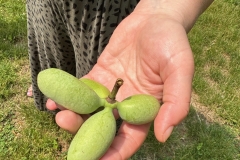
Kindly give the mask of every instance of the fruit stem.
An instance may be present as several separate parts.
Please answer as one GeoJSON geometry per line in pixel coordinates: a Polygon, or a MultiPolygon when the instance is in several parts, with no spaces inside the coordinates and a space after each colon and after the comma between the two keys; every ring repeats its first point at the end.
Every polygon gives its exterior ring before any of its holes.
{"type": "Polygon", "coordinates": [[[115,103],[116,102],[115,97],[116,99],[116,95],[119,89],[123,84],[124,81],[120,78],[119,77],[116,81],[114,86],[112,90],[107,99],[108,102],[111,103],[115,103]]]}

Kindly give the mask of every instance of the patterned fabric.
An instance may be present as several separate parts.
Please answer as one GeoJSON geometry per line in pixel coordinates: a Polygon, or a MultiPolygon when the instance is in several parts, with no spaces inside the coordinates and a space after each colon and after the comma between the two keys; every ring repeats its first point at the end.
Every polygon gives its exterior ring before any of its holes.
{"type": "Polygon", "coordinates": [[[40,71],[49,68],[58,68],[66,71],[79,78],[88,73],[96,62],[99,56],[108,42],[111,35],[116,27],[121,21],[123,19],[132,12],[139,0],[62,0],[27,0],[28,24],[29,57],[31,69],[32,83],[34,100],[37,108],[41,110],[45,110],[46,97],[40,92],[37,86],[37,76],[40,71]]]}

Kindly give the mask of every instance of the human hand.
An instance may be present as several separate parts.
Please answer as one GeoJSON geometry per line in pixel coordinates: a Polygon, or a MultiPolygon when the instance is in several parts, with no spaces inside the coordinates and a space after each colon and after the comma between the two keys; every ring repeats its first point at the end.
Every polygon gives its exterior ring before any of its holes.
{"type": "MultiPolygon", "coordinates": [[[[163,103],[154,122],[154,129],[156,138],[161,142],[165,142],[170,135],[173,129],[188,113],[191,93],[191,87],[194,70],[194,65],[192,53],[188,40],[186,32],[182,24],[181,24],[172,17],[162,13],[150,14],[135,11],[120,23],[114,32],[107,46],[99,58],[97,63],[89,73],[85,77],[92,79],[101,83],[111,90],[117,77],[124,79],[124,84],[120,89],[117,95],[116,99],[120,101],[129,96],[140,93],[149,94],[155,97],[163,103]]],[[[143,143],[147,135],[150,125],[148,124],[137,126],[123,122],[111,146],[102,159],[127,159],[133,155],[143,143]]],[[[86,118],[81,116],[68,110],[62,110],[56,116],[56,121],[59,126],[75,134],[86,118]]],[[[58,107],[53,101],[49,100],[47,104],[48,109],[54,109],[58,107]]]]}

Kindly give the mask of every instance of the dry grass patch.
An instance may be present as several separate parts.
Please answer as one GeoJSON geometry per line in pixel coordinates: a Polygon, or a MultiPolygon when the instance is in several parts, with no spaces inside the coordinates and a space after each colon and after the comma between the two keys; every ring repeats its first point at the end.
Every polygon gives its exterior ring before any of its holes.
{"type": "Polygon", "coordinates": [[[195,93],[193,91],[191,99],[191,104],[196,110],[198,115],[198,119],[201,121],[205,120],[204,119],[203,120],[199,114],[201,114],[205,117],[206,121],[206,123],[214,123],[225,124],[226,122],[225,120],[220,117],[212,110],[208,107],[204,105],[199,102],[199,96],[195,93]]]}

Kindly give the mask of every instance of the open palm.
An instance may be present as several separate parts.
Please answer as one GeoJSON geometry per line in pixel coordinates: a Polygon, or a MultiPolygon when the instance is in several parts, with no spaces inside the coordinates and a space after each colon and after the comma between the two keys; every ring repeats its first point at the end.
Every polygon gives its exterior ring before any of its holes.
{"type": "MultiPolygon", "coordinates": [[[[121,22],[114,32],[107,46],[99,58],[97,63],[89,73],[85,76],[101,83],[106,86],[111,90],[117,78],[122,78],[124,82],[117,95],[117,100],[120,101],[129,96],[140,93],[149,94],[155,96],[159,101],[163,103],[157,116],[154,122],[154,128],[156,137],[160,142],[164,142],[169,136],[174,126],[178,124],[188,113],[191,93],[191,86],[194,69],[194,65],[192,53],[187,37],[186,31],[181,25],[169,17],[159,15],[146,15],[134,12],[121,22]]],[[[145,139],[149,130],[150,124],[138,126],[128,124],[123,122],[119,132],[109,150],[101,159],[126,159],[133,155],[141,145],[145,139]]],[[[64,119],[63,113],[55,119],[64,119]]],[[[63,125],[66,121],[57,124],[63,125]]],[[[70,119],[74,122],[74,117],[70,119]]],[[[70,123],[67,127],[71,127],[70,123]]]]}

